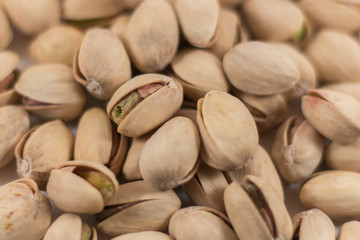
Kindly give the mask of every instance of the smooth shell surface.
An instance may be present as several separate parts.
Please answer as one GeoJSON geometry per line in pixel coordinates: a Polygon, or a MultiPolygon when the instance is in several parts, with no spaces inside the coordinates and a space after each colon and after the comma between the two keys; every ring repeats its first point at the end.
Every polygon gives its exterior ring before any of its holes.
{"type": "Polygon", "coordinates": [[[359,239],[360,235],[360,222],[358,221],[351,221],[345,223],[341,226],[339,231],[338,240],[355,240],[359,239]]]}
{"type": "Polygon", "coordinates": [[[112,240],[145,240],[143,239],[150,240],[175,240],[170,236],[161,232],[151,231],[143,231],[145,232],[141,232],[124,234],[118,237],[111,239],[112,240]]]}
{"type": "Polygon", "coordinates": [[[1,5],[0,8],[0,46],[0,50],[2,50],[6,48],[11,42],[13,38],[13,33],[8,20],[3,9],[1,5]]]}

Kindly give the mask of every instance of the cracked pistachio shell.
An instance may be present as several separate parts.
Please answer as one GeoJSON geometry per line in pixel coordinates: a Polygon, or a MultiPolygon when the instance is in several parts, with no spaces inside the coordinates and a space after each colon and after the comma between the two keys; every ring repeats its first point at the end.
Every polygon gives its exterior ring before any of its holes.
{"type": "Polygon", "coordinates": [[[352,96],[358,100],[359,102],[360,100],[360,83],[349,83],[345,82],[343,83],[327,84],[322,86],[320,89],[330,90],[339,92],[352,96]]]}
{"type": "Polygon", "coordinates": [[[1,205],[0,214],[0,239],[13,240],[25,239],[28,240],[39,240],[44,236],[51,222],[52,211],[50,202],[45,195],[40,192],[36,184],[32,179],[26,178],[22,178],[4,185],[0,187],[0,207],[1,205]]]}
{"type": "Polygon", "coordinates": [[[210,166],[222,170],[237,170],[242,168],[246,164],[247,160],[255,154],[259,139],[255,121],[246,107],[240,100],[227,93],[219,91],[211,91],[206,94],[204,98],[199,99],[198,104],[197,121],[203,145],[201,149],[200,154],[204,162],[210,166]]]}
{"type": "Polygon", "coordinates": [[[253,240],[276,239],[281,239],[290,240],[292,233],[292,225],[291,220],[284,203],[273,187],[260,178],[252,175],[247,175],[240,184],[238,181],[231,183],[225,190],[224,195],[224,201],[227,214],[240,240],[253,240]]]}
{"type": "Polygon", "coordinates": [[[24,97],[35,100],[36,104],[25,104],[24,108],[33,114],[43,119],[49,120],[54,119],[59,119],[67,121],[74,119],[80,115],[85,105],[87,96],[80,84],[75,81],[70,67],[62,64],[40,64],[27,68],[21,75],[15,86],[16,91],[24,97]]]}
{"type": "Polygon", "coordinates": [[[45,190],[46,186],[51,170],[55,169],[58,165],[71,159],[73,146],[73,136],[69,127],[59,120],[55,120],[33,128],[28,131],[21,139],[18,143],[15,150],[15,154],[17,161],[17,172],[20,177],[27,177],[33,179],[38,185],[41,190],[45,190]]]}
{"type": "Polygon", "coordinates": [[[360,222],[358,221],[352,221],[344,223],[342,226],[341,226],[339,231],[338,240],[358,240],[360,237],[360,222]]]}
{"type": "Polygon", "coordinates": [[[218,30],[220,10],[219,2],[216,0],[176,0],[175,3],[174,8],[178,17],[181,28],[185,38],[190,44],[196,47],[205,48],[211,47],[214,44],[218,30]]]}
{"type": "Polygon", "coordinates": [[[313,239],[320,240],[335,240],[336,238],[335,226],[329,217],[320,210],[318,209],[312,209],[310,210],[301,212],[295,215],[292,220],[293,224],[293,231],[294,231],[292,239],[305,240],[313,239]]]}
{"type": "Polygon", "coordinates": [[[164,70],[174,57],[178,48],[179,40],[179,29],[177,19],[173,9],[166,0],[146,0],[138,6],[132,15],[125,32],[125,44],[134,65],[141,71],[145,73],[155,72],[164,70]]]}
{"type": "Polygon", "coordinates": [[[143,231],[164,231],[167,229],[170,218],[173,213],[180,208],[181,202],[179,198],[173,190],[162,191],[143,181],[136,181],[120,185],[118,193],[109,201],[107,203],[103,212],[96,215],[99,222],[97,228],[101,231],[109,235],[114,236],[127,233],[143,231]]]}
{"type": "Polygon", "coordinates": [[[360,78],[360,46],[356,39],[349,35],[339,32],[331,30],[322,30],[315,36],[310,41],[305,50],[307,55],[312,62],[319,75],[320,80],[327,83],[332,82],[358,82],[360,78]]]}
{"type": "Polygon", "coordinates": [[[142,240],[146,239],[147,240],[174,240],[172,237],[168,235],[161,232],[151,231],[145,231],[141,232],[124,234],[115,238],[110,239],[113,240],[142,240]]]}
{"type": "Polygon", "coordinates": [[[119,173],[124,160],[128,145],[128,138],[117,133],[113,127],[105,111],[100,108],[90,108],[82,116],[79,122],[75,140],[74,153],[74,160],[87,160],[100,163],[108,166],[116,175],[119,173]]]}
{"type": "Polygon", "coordinates": [[[118,39],[116,35],[109,30],[103,29],[92,29],[86,33],[75,55],[73,69],[74,75],[76,80],[87,88],[88,92],[95,97],[104,100],[109,100],[116,90],[125,82],[131,78],[131,70],[130,61],[126,51],[120,39],[118,39]]]}
{"type": "Polygon", "coordinates": [[[295,183],[303,180],[311,175],[321,163],[325,144],[325,139],[310,125],[308,121],[292,116],[283,123],[278,130],[274,139],[271,153],[275,163],[282,177],[288,182],[295,183]]]}
{"type": "Polygon", "coordinates": [[[360,220],[360,174],[348,171],[333,170],[335,171],[330,171],[320,172],[311,176],[301,185],[299,185],[299,197],[302,204],[306,209],[313,208],[318,208],[330,217],[334,221],[360,220]]]}
{"type": "Polygon", "coordinates": [[[238,240],[238,238],[232,227],[228,218],[222,213],[216,210],[207,207],[197,206],[189,206],[191,207],[184,208],[177,211],[173,214],[170,220],[169,227],[169,233],[177,240],[191,240],[195,239],[200,240],[238,240]]]}
{"type": "Polygon", "coordinates": [[[30,56],[38,63],[60,63],[70,65],[72,65],[76,49],[80,42],[83,36],[83,33],[75,27],[64,25],[59,25],[51,28],[39,35],[33,40],[30,46],[30,56]]]}
{"type": "Polygon", "coordinates": [[[16,53],[12,51],[2,51],[4,52],[0,52],[0,67],[1,65],[0,72],[0,106],[8,105],[17,103],[19,99],[19,95],[16,92],[13,86],[16,80],[17,76],[16,69],[19,63],[20,59],[17,53],[16,53]]]}
{"type": "Polygon", "coordinates": [[[86,223],[82,222],[82,219],[77,215],[69,213],[65,213],[56,219],[49,228],[44,237],[44,240],[65,240],[63,239],[72,240],[97,240],[97,233],[94,227],[89,227],[86,223]]]}
{"type": "Polygon", "coordinates": [[[200,139],[198,131],[195,125],[190,119],[183,117],[175,117],[163,124],[149,139],[141,150],[139,164],[141,175],[145,181],[158,188],[164,190],[174,188],[188,181],[193,177],[197,170],[199,165],[198,157],[200,146],[200,139]]]}
{"type": "Polygon", "coordinates": [[[131,16],[129,13],[124,13],[120,15],[115,19],[114,20],[109,29],[112,32],[122,41],[124,41],[126,28],[130,20],[131,16]]]}
{"type": "Polygon", "coordinates": [[[30,126],[30,121],[28,113],[24,109],[20,107],[10,105],[8,106],[0,107],[0,130],[1,134],[0,135],[0,168],[4,167],[8,163],[14,158],[14,153],[15,147],[18,142],[21,138],[28,130],[30,126]]]}
{"type": "Polygon", "coordinates": [[[268,95],[283,92],[293,88],[295,84],[300,78],[300,73],[293,60],[284,53],[269,44],[261,42],[254,41],[252,42],[240,43],[226,53],[223,59],[223,66],[226,74],[231,84],[237,89],[249,94],[260,95],[268,95]]]}
{"type": "Polygon", "coordinates": [[[360,124],[358,120],[360,117],[360,102],[352,96],[329,90],[318,90],[309,90],[307,95],[303,96],[301,105],[302,111],[308,121],[320,134],[333,141],[344,144],[348,144],[354,142],[360,135],[360,124]]]}
{"type": "Polygon", "coordinates": [[[144,74],[133,78],[120,87],[113,95],[107,107],[107,114],[112,121],[115,121],[114,117],[112,113],[115,111],[116,105],[129,95],[138,89],[151,84],[160,84],[164,86],[162,87],[137,103],[131,111],[124,118],[118,125],[117,130],[120,133],[130,137],[137,137],[146,134],[157,127],[173,115],[181,106],[183,98],[183,91],[181,85],[176,84],[172,78],[159,74],[144,74]],[[146,124],[143,123],[146,119],[146,124]]]}
{"type": "Polygon", "coordinates": [[[82,214],[94,214],[103,210],[104,204],[112,198],[116,193],[118,189],[118,183],[113,172],[101,164],[96,162],[80,160],[66,162],[60,165],[55,169],[51,171],[49,180],[47,186],[47,192],[49,197],[56,206],[63,211],[82,214]]]}
{"type": "Polygon", "coordinates": [[[212,53],[204,50],[192,48],[194,49],[189,49],[183,50],[176,55],[171,64],[173,77],[183,86],[185,96],[191,100],[196,101],[205,95],[209,90],[217,90],[226,92],[229,91],[229,85],[227,81],[223,70],[221,61],[212,53]]]}
{"type": "Polygon", "coordinates": [[[7,17],[4,11],[2,6],[0,4],[0,51],[8,47],[11,42],[13,38],[13,32],[10,25],[7,17]]]}
{"type": "Polygon", "coordinates": [[[9,18],[15,27],[23,33],[27,35],[35,35],[40,33],[52,26],[59,24],[60,20],[61,11],[60,10],[60,4],[58,0],[35,0],[31,1],[23,0],[3,0],[2,4],[9,18]]]}

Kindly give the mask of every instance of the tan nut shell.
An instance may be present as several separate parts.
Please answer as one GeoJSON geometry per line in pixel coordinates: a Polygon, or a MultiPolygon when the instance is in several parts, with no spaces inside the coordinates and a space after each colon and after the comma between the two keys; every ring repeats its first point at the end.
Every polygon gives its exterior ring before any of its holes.
{"type": "Polygon", "coordinates": [[[115,19],[114,20],[109,29],[122,41],[124,41],[126,28],[130,20],[131,16],[131,15],[127,13],[124,13],[120,15],[115,19]]]}
{"type": "Polygon", "coordinates": [[[354,142],[360,135],[360,122],[357,120],[360,119],[360,102],[352,96],[329,90],[309,90],[307,95],[302,97],[302,103],[301,107],[304,115],[311,125],[322,135],[331,140],[344,144],[348,144],[354,142]]]}
{"type": "Polygon", "coordinates": [[[179,39],[179,29],[175,13],[171,6],[164,0],[146,0],[138,6],[132,15],[125,32],[125,44],[134,65],[141,71],[145,73],[157,72],[163,70],[171,61],[175,55],[178,47],[179,39]]]}
{"type": "MultiPolygon", "coordinates": [[[[0,83],[1,85],[1,81],[11,74],[11,73],[15,71],[19,63],[20,59],[17,53],[16,53],[12,51],[2,51],[4,52],[0,52],[0,83]]],[[[0,106],[8,105],[10,104],[14,104],[18,101],[19,97],[14,88],[9,88],[11,89],[8,89],[4,92],[0,93],[0,106]]]]}
{"type": "Polygon", "coordinates": [[[345,82],[343,83],[327,84],[322,86],[320,89],[324,89],[329,90],[340,92],[354,97],[355,98],[359,101],[360,101],[360,82],[358,83],[349,83],[345,82]]]}
{"type": "Polygon", "coordinates": [[[36,184],[32,179],[24,178],[9,183],[0,187],[0,203],[1,207],[0,214],[0,224],[2,228],[0,232],[0,239],[13,240],[25,239],[28,240],[39,240],[44,236],[51,222],[52,211],[50,202],[39,190],[36,184]]]}
{"type": "Polygon", "coordinates": [[[28,130],[30,126],[30,121],[28,113],[20,107],[10,105],[8,106],[0,107],[0,133],[1,131],[0,138],[0,168],[4,167],[8,163],[14,158],[14,150],[16,145],[21,138],[28,130]]]}
{"type": "Polygon", "coordinates": [[[226,53],[223,59],[223,66],[226,74],[231,84],[237,89],[250,94],[261,95],[266,95],[278,93],[291,89],[300,78],[300,74],[294,62],[285,54],[276,48],[268,44],[254,41],[252,42],[240,43],[226,53]]]}
{"type": "Polygon", "coordinates": [[[358,221],[352,221],[344,223],[342,226],[341,226],[339,231],[338,240],[358,240],[360,237],[360,222],[358,221]]]}
{"type": "Polygon", "coordinates": [[[144,231],[163,231],[167,229],[170,218],[173,213],[180,208],[181,204],[180,200],[173,190],[162,191],[143,181],[136,181],[120,185],[118,193],[109,201],[107,202],[106,206],[110,207],[125,204],[123,208],[119,208],[119,212],[118,212],[99,223],[96,227],[101,231],[112,236],[133,232],[144,231]]]}
{"type": "Polygon", "coordinates": [[[41,190],[45,190],[46,186],[51,170],[55,169],[60,164],[70,160],[72,156],[73,142],[74,142],[72,133],[69,127],[59,120],[55,120],[33,128],[24,135],[18,143],[15,150],[15,154],[17,161],[17,172],[20,177],[28,177],[34,180],[38,185],[41,190]]]}
{"type": "Polygon", "coordinates": [[[145,231],[141,232],[124,234],[115,238],[110,239],[113,240],[142,240],[146,239],[147,240],[174,240],[172,237],[168,235],[161,232],[151,231],[145,231]]]}
{"type": "Polygon", "coordinates": [[[160,89],[146,98],[135,107],[122,121],[118,126],[117,131],[120,133],[130,137],[137,137],[146,134],[158,126],[173,115],[180,107],[183,99],[183,91],[181,85],[176,84],[173,79],[164,75],[156,74],[143,74],[131,79],[123,85],[115,92],[107,106],[107,114],[111,119],[111,113],[116,104],[126,96],[133,91],[148,84],[157,83],[164,84],[164,87],[160,89]],[[145,120],[147,124],[143,124],[145,120]]]}
{"type": "Polygon", "coordinates": [[[5,13],[2,6],[0,6],[0,46],[0,51],[6,48],[11,42],[13,38],[13,32],[10,26],[9,22],[5,13]]]}
{"type": "Polygon", "coordinates": [[[169,233],[177,240],[191,240],[195,239],[200,240],[238,240],[237,236],[230,224],[230,222],[226,216],[217,210],[206,207],[191,206],[191,207],[184,208],[177,211],[173,214],[170,220],[169,227],[169,233]]]}
{"type": "Polygon", "coordinates": [[[235,170],[240,169],[245,165],[247,160],[255,154],[258,143],[258,134],[254,120],[250,113],[241,101],[227,93],[218,91],[211,91],[206,94],[204,98],[199,99],[198,104],[197,122],[198,124],[203,146],[200,152],[204,162],[213,167],[222,170],[235,170]],[[245,139],[243,136],[247,136],[245,139]]]}
{"type": "Polygon", "coordinates": [[[60,63],[70,65],[72,65],[76,49],[80,42],[83,36],[82,32],[74,27],[70,26],[63,25],[59,25],[51,28],[36,37],[33,41],[30,46],[30,54],[33,59],[38,63],[60,63]]]}
{"type": "Polygon", "coordinates": [[[222,6],[235,7],[239,5],[243,2],[245,1],[243,0],[222,0],[218,1],[220,2],[222,6]]]}
{"type": "Polygon", "coordinates": [[[50,27],[56,25],[60,22],[60,5],[59,1],[55,0],[35,0],[31,1],[23,0],[3,0],[2,4],[5,10],[11,21],[15,26],[19,30],[23,33],[29,35],[35,35],[40,33],[44,31],[50,27]]]}

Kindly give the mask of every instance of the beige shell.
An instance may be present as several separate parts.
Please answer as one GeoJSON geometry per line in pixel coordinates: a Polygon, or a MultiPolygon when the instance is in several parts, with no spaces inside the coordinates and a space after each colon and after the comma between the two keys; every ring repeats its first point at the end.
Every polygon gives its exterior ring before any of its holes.
{"type": "Polygon", "coordinates": [[[252,175],[247,175],[241,183],[237,182],[234,182],[225,189],[224,196],[225,207],[229,218],[240,240],[253,240],[276,239],[283,239],[290,240],[292,233],[292,225],[290,217],[283,202],[277,192],[270,185],[260,178],[252,175]]]}
{"type": "Polygon", "coordinates": [[[19,100],[19,96],[16,92],[13,86],[17,77],[17,74],[16,69],[19,63],[20,59],[18,54],[12,51],[3,51],[1,52],[0,53],[0,67],[1,65],[0,72],[0,106],[8,105],[17,103],[19,100]]]}
{"type": "Polygon", "coordinates": [[[77,47],[79,44],[83,36],[82,32],[74,27],[65,25],[59,25],[51,28],[36,37],[32,42],[30,46],[30,56],[38,63],[60,63],[69,65],[73,64],[74,55],[77,47]]]}
{"type": "Polygon", "coordinates": [[[119,124],[117,130],[120,133],[130,137],[137,137],[146,134],[158,126],[169,118],[180,108],[183,97],[183,91],[181,86],[175,83],[173,79],[164,75],[156,74],[143,74],[131,79],[123,85],[115,92],[107,106],[107,114],[113,121],[112,112],[118,103],[130,93],[146,85],[156,83],[162,84],[165,86],[153,93],[138,104],[136,106],[119,124]],[[146,124],[142,123],[146,120],[146,124]]]}
{"type": "Polygon", "coordinates": [[[136,181],[120,185],[118,193],[109,201],[106,204],[106,210],[96,215],[99,222],[97,228],[108,235],[115,236],[127,233],[143,231],[164,231],[167,229],[170,218],[173,213],[180,208],[181,202],[173,190],[162,191],[155,188],[143,181],[136,181]]]}
{"type": "Polygon", "coordinates": [[[0,138],[0,168],[4,167],[8,163],[14,158],[14,150],[16,145],[21,138],[28,130],[30,126],[30,121],[28,113],[24,109],[20,107],[10,105],[8,106],[0,107],[0,127],[1,131],[0,138]]]}
{"type": "Polygon", "coordinates": [[[339,231],[338,240],[358,240],[360,237],[360,222],[358,221],[352,221],[344,223],[342,226],[341,226],[339,231]]]}
{"type": "Polygon", "coordinates": [[[231,226],[230,222],[226,216],[217,210],[206,207],[191,206],[191,207],[184,208],[177,211],[173,214],[170,220],[169,227],[169,234],[177,240],[207,240],[211,239],[224,240],[239,240],[236,234],[231,226]]]}
{"type": "Polygon", "coordinates": [[[16,91],[23,96],[34,100],[42,104],[30,105],[25,105],[24,108],[33,114],[47,120],[60,118],[59,119],[67,121],[74,119],[80,115],[85,105],[87,96],[81,85],[75,82],[72,72],[70,67],[60,64],[42,64],[36,65],[30,67],[23,72],[15,86],[16,91]]]}
{"type": "Polygon", "coordinates": [[[307,55],[312,62],[319,75],[320,80],[327,83],[332,82],[356,82],[360,81],[360,46],[355,38],[344,33],[338,32],[331,30],[323,30],[311,39],[305,50],[307,55]]]}
{"type": "Polygon", "coordinates": [[[129,13],[124,13],[120,15],[115,19],[114,19],[109,29],[122,41],[124,41],[126,28],[130,20],[131,16],[129,13]]]}
{"type": "Polygon", "coordinates": [[[330,90],[340,92],[354,97],[355,98],[359,101],[360,101],[360,83],[349,83],[346,82],[342,83],[328,84],[321,86],[320,90],[321,89],[323,89],[330,90]]]}
{"type": "Polygon", "coordinates": [[[13,240],[25,239],[28,240],[39,240],[44,236],[51,222],[52,211],[51,204],[44,194],[40,192],[35,182],[28,178],[24,178],[9,183],[0,187],[0,206],[1,204],[0,219],[1,230],[0,233],[0,239],[13,240]]]}
{"type": "Polygon", "coordinates": [[[76,80],[87,88],[88,92],[95,97],[104,100],[109,100],[116,90],[125,82],[131,78],[131,70],[130,61],[126,51],[121,41],[110,30],[102,29],[92,29],[86,33],[75,55],[73,69],[74,75],[76,80]]]}
{"type": "MultiPolygon", "coordinates": [[[[64,213],[66,214],[63,214],[54,221],[46,233],[45,237],[44,235],[44,240],[65,240],[63,239],[72,240],[83,240],[82,229],[85,224],[86,226],[86,224],[82,222],[80,216],[74,214],[68,213],[64,213]]],[[[91,238],[86,238],[86,240],[97,240],[97,233],[94,227],[91,227],[91,238]]]]}
{"type": "Polygon", "coordinates": [[[143,239],[150,240],[175,240],[170,236],[161,232],[151,231],[142,231],[144,232],[140,232],[124,234],[115,238],[110,239],[113,240],[145,240],[143,239]]]}
{"type": "Polygon", "coordinates": [[[204,162],[213,167],[222,170],[237,170],[243,168],[248,159],[254,156],[258,143],[259,138],[255,122],[245,105],[238,99],[225,92],[215,91],[211,91],[206,94],[204,98],[199,99],[198,106],[197,121],[203,145],[200,152],[204,162]],[[247,136],[245,139],[243,136],[247,136]]]}
{"type": "Polygon", "coordinates": [[[218,1],[222,4],[220,5],[231,7],[235,7],[239,5],[243,2],[245,1],[243,0],[220,0],[218,1]]]}
{"type": "Polygon", "coordinates": [[[73,146],[73,136],[70,128],[67,126],[60,120],[55,120],[33,128],[24,135],[18,143],[15,150],[15,154],[17,161],[17,172],[20,177],[25,177],[32,178],[38,185],[41,190],[45,190],[46,186],[51,170],[55,169],[58,165],[71,159],[73,146]]]}
{"type": "Polygon", "coordinates": [[[66,212],[89,214],[94,214],[103,210],[105,202],[110,200],[116,193],[118,189],[118,183],[114,174],[114,173],[100,163],[82,160],[64,162],[63,164],[59,165],[57,169],[51,171],[49,180],[47,186],[47,192],[49,197],[58,208],[66,212]],[[102,176],[94,180],[99,181],[99,184],[103,191],[103,193],[96,187],[78,174],[80,174],[89,172],[99,174],[102,176]]]}
{"type": "Polygon", "coordinates": [[[229,91],[229,85],[227,81],[223,70],[221,61],[213,54],[207,51],[193,48],[194,49],[185,49],[178,53],[171,63],[172,71],[174,75],[174,79],[178,80],[183,87],[185,96],[191,100],[196,101],[205,95],[209,90],[217,90],[226,92],[229,91]]]}
{"type": "Polygon", "coordinates": [[[358,120],[360,117],[360,102],[352,96],[329,90],[309,90],[307,95],[302,97],[302,102],[301,106],[303,114],[312,126],[322,135],[331,140],[344,144],[348,144],[354,142],[360,135],[360,124],[358,120]]]}
{"type": "MultiPolygon", "coordinates": [[[[336,238],[335,226],[329,217],[320,210],[318,209],[312,209],[310,210],[301,212],[295,215],[292,220],[293,224],[293,230],[294,234],[292,239],[307,240],[311,239],[322,240],[335,240],[336,238]]],[[[351,239],[346,239],[349,240],[351,239]]]]}
{"type": "Polygon", "coordinates": [[[18,30],[27,35],[35,35],[40,33],[52,26],[59,24],[60,20],[60,4],[58,0],[34,0],[30,1],[24,0],[3,0],[2,4],[9,18],[18,30]]]}
{"type": "Polygon", "coordinates": [[[179,40],[179,28],[175,13],[170,5],[164,0],[146,0],[138,6],[132,15],[125,32],[125,43],[133,64],[141,71],[145,73],[149,73],[164,70],[174,57],[178,48],[179,40]]]}
{"type": "Polygon", "coordinates": [[[184,107],[180,109],[176,112],[174,116],[180,116],[188,118],[197,126],[197,122],[196,117],[197,119],[197,113],[196,106],[195,104],[195,108],[188,108],[184,107]]]}
{"type": "Polygon", "coordinates": [[[5,14],[5,13],[2,6],[0,6],[0,46],[0,51],[8,47],[11,42],[13,38],[13,32],[10,25],[6,15],[5,14]]]}
{"type": "Polygon", "coordinates": [[[310,125],[308,121],[297,118],[292,116],[283,123],[278,130],[273,142],[271,153],[275,163],[282,177],[287,181],[293,183],[299,182],[312,174],[320,164],[322,159],[325,143],[325,139],[310,125]]]}
{"type": "Polygon", "coordinates": [[[300,78],[300,74],[294,62],[285,54],[276,48],[266,43],[253,41],[253,42],[240,43],[226,53],[223,59],[223,66],[226,74],[231,84],[237,89],[250,94],[261,95],[268,95],[283,92],[291,89],[300,78]]]}

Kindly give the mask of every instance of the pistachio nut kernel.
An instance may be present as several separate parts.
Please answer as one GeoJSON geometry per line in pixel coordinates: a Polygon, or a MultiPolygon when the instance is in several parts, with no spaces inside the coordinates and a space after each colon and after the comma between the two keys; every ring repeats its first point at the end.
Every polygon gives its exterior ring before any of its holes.
{"type": "Polygon", "coordinates": [[[0,51],[8,47],[11,42],[13,38],[13,32],[11,28],[10,24],[6,15],[4,11],[2,6],[0,6],[0,47],[0,51]]]}
{"type": "Polygon", "coordinates": [[[360,83],[351,83],[345,82],[343,83],[327,84],[320,87],[319,89],[323,89],[328,90],[335,91],[346,94],[352,96],[358,100],[359,102],[360,100],[360,83]]]}
{"type": "Polygon", "coordinates": [[[360,222],[358,221],[351,221],[343,224],[341,226],[339,231],[338,240],[355,240],[359,239],[360,235],[359,226],[360,228],[360,222]]]}
{"type": "Polygon", "coordinates": [[[20,59],[18,54],[12,51],[7,50],[0,52],[0,65],[2,66],[0,70],[0,106],[8,105],[18,103],[19,97],[14,88],[15,82],[17,79],[19,74],[17,69],[17,65],[19,64],[20,59]]]}
{"type": "Polygon", "coordinates": [[[120,236],[110,239],[113,240],[138,240],[142,239],[151,240],[175,240],[170,236],[161,232],[153,231],[144,231],[142,232],[132,233],[124,234],[120,236]]]}
{"type": "Polygon", "coordinates": [[[0,235],[0,239],[13,240],[25,239],[30,240],[37,240],[43,237],[51,223],[52,210],[50,202],[45,195],[40,192],[34,180],[27,178],[22,178],[4,185],[0,187],[0,203],[1,207],[0,216],[0,224],[1,228],[0,235]]]}
{"type": "Polygon", "coordinates": [[[105,202],[109,201],[116,193],[118,189],[118,183],[113,172],[106,167],[99,163],[95,162],[80,160],[76,160],[61,164],[57,169],[51,171],[49,180],[47,186],[47,192],[49,197],[57,207],[64,211],[75,213],[93,214],[101,211],[104,207],[105,202]]]}

